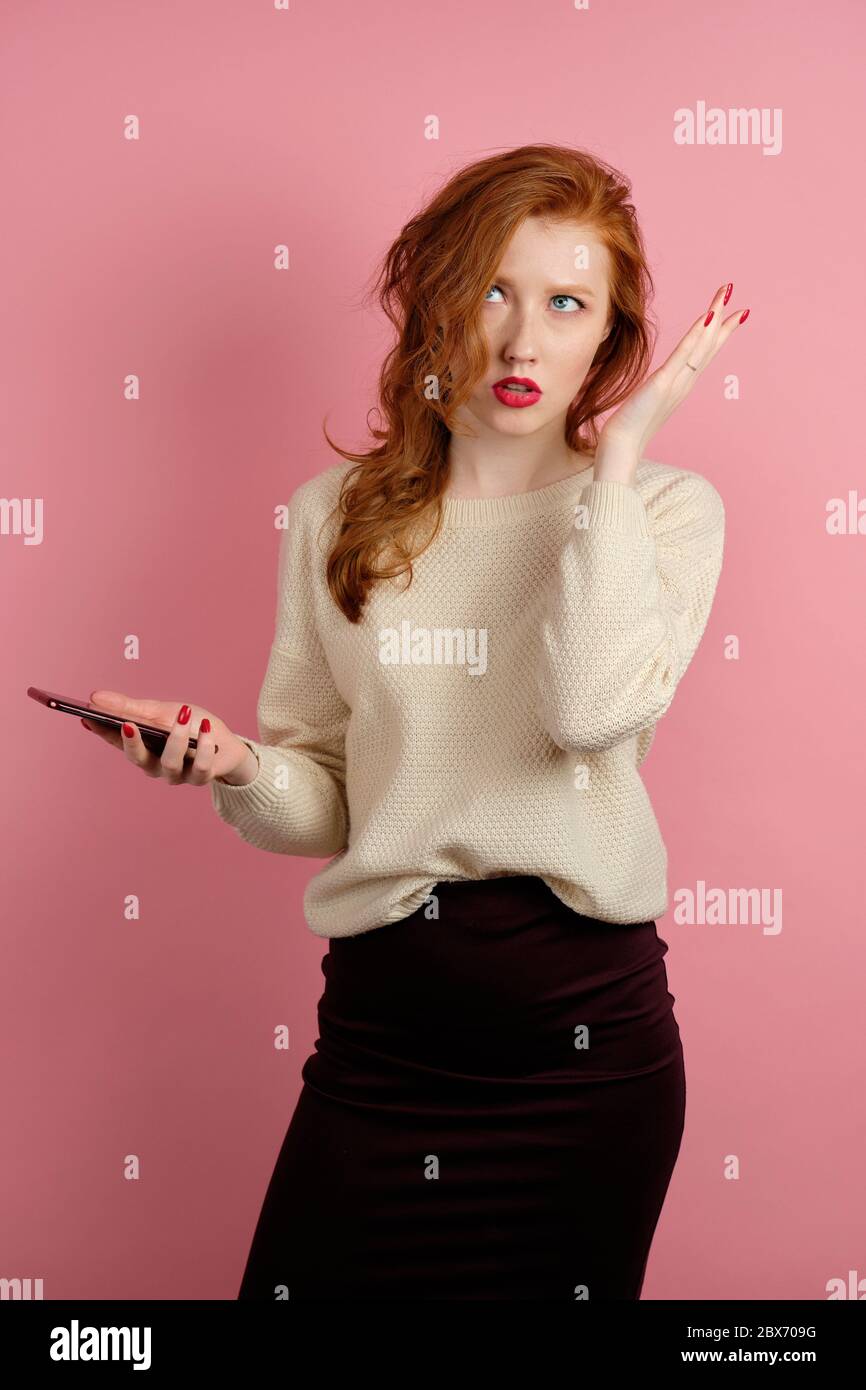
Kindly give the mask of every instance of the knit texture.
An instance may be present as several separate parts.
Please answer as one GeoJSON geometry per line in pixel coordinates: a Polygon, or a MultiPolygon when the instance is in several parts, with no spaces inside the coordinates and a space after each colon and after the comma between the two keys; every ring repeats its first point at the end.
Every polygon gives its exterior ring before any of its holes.
{"type": "Polygon", "coordinates": [[[639,769],[705,630],[722,563],[725,515],[719,492],[699,474],[642,459],[634,484],[592,479],[592,469],[527,493],[492,499],[445,498],[442,530],[413,566],[413,578],[377,581],[358,624],[349,623],[328,593],[324,565],[338,522],[326,519],[349,465],[344,460],[295,489],[279,551],[276,630],[257,706],[258,740],[244,737],[259,759],[258,775],[248,786],[211,783],[213,808],[251,845],[277,853],[330,859],[308,884],[303,903],[309,928],[320,937],[352,936],[400,919],[420,907],[437,881],[537,874],[574,911],[615,924],[653,921],[667,911],[667,854],[639,769]]]}

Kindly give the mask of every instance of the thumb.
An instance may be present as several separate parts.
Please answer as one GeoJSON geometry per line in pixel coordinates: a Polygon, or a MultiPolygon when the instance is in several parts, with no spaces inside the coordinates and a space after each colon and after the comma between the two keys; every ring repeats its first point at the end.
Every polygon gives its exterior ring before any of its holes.
{"type": "Polygon", "coordinates": [[[144,722],[158,721],[162,714],[163,701],[131,698],[120,692],[99,689],[91,692],[89,703],[93,706],[106,712],[144,722]]]}

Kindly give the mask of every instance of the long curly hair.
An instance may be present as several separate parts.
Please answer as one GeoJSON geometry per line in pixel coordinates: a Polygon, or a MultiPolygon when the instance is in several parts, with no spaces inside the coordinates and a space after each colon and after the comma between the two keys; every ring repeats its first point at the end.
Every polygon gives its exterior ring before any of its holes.
{"type": "Polygon", "coordinates": [[[599,440],[596,417],[623,401],[644,376],[652,357],[648,304],[654,288],[627,178],[587,151],[558,145],[535,143],[494,155],[460,169],[424,208],[407,222],[383,259],[371,291],[396,330],[396,341],[381,366],[378,389],[380,425],[368,427],[377,445],[364,454],[341,449],[322,428],[329,445],[353,466],[344,476],[336,506],[341,521],[326,562],[327,583],[333,599],[351,622],[359,622],[371,584],[380,579],[412,574],[412,561],[433,541],[441,525],[442,495],[448,484],[448,443],[457,412],[488,369],[487,342],[479,319],[504,246],[527,216],[576,220],[590,227],[609,249],[612,325],[566,415],[565,438],[570,449],[594,455],[599,440]]]}

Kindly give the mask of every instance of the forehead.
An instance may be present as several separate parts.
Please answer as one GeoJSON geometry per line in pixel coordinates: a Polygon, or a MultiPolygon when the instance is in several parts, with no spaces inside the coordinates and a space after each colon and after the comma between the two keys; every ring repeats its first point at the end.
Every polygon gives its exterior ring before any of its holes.
{"type": "Polygon", "coordinates": [[[594,228],[577,220],[551,220],[528,216],[519,226],[503,250],[498,266],[503,274],[518,276],[528,283],[536,280],[545,282],[554,276],[569,280],[578,272],[585,281],[601,290],[607,285],[609,266],[609,254],[605,245],[594,228]]]}

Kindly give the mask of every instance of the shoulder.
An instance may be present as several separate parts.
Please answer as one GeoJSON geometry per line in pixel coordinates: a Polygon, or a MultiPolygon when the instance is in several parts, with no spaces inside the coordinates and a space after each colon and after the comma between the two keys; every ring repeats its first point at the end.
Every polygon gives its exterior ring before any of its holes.
{"type": "Polygon", "coordinates": [[[678,527],[692,525],[702,529],[724,531],[725,509],[721,495],[709,480],[695,471],[678,468],[643,457],[638,466],[635,483],[654,525],[678,527]]]}
{"type": "Polygon", "coordinates": [[[335,510],[344,478],[352,464],[345,459],[296,485],[289,499],[286,532],[299,541],[302,536],[306,542],[316,541],[320,549],[326,551],[338,529],[338,515],[335,510]]]}
{"type": "Polygon", "coordinates": [[[296,486],[289,502],[287,527],[288,545],[297,544],[311,560],[315,552],[317,564],[321,563],[321,558],[328,555],[339,531],[339,514],[337,506],[343,482],[349,469],[354,466],[349,460],[341,460],[296,486]]]}
{"type": "Polygon", "coordinates": [[[342,460],[301,483],[296,486],[291,498],[292,506],[309,521],[314,519],[323,520],[336,504],[344,478],[352,465],[349,461],[342,460]]]}

